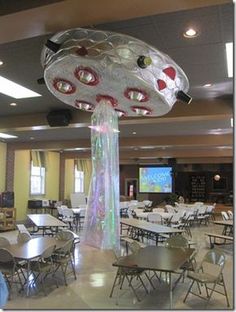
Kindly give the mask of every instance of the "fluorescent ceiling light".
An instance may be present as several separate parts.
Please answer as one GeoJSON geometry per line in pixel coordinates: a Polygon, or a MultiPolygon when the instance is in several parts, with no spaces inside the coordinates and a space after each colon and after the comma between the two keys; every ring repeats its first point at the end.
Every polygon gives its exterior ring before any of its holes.
{"type": "Polygon", "coordinates": [[[233,77],[233,43],[231,42],[225,44],[226,46],[226,50],[227,64],[228,76],[229,78],[233,77]]]}
{"type": "Polygon", "coordinates": [[[8,139],[13,138],[17,138],[18,136],[11,135],[4,133],[0,133],[0,138],[8,139]]]}
{"type": "Polygon", "coordinates": [[[8,96],[10,96],[17,99],[26,98],[37,97],[41,96],[41,95],[16,83],[1,76],[0,77],[0,93],[2,93],[8,96]]]}
{"type": "Polygon", "coordinates": [[[232,117],[231,120],[231,127],[233,127],[234,121],[232,117]]]}

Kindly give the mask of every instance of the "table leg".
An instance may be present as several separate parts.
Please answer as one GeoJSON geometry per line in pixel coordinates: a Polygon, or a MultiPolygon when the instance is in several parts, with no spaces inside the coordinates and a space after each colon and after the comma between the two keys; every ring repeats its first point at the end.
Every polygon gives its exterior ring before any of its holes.
{"type": "Polygon", "coordinates": [[[79,221],[80,217],[80,214],[77,214],[76,217],[76,232],[78,232],[78,227],[79,229],[80,230],[79,222],[80,220],[79,221]]]}
{"type": "Polygon", "coordinates": [[[27,277],[26,284],[27,282],[26,287],[26,296],[29,296],[29,292],[30,280],[29,281],[30,277],[30,260],[28,260],[27,263],[27,277]]]}
{"type": "Polygon", "coordinates": [[[172,295],[172,285],[171,272],[169,272],[169,288],[170,302],[170,309],[172,309],[173,305],[172,298],[173,300],[172,295]]]}

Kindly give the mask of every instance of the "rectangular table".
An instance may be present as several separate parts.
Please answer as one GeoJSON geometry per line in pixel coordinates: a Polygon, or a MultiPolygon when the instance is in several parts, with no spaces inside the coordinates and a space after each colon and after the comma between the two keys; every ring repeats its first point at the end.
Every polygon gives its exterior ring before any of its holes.
{"type": "MultiPolygon", "coordinates": [[[[58,231],[58,227],[67,227],[68,225],[54,217],[48,214],[27,214],[28,218],[33,222],[38,229],[41,228],[43,229],[43,235],[45,234],[45,230],[49,228],[51,230],[54,228],[56,228],[56,232],[58,231]]],[[[52,232],[53,234],[53,231],[52,232]]]]}
{"type": "Polygon", "coordinates": [[[150,233],[155,235],[156,237],[156,245],[158,242],[158,236],[161,234],[166,234],[170,235],[177,234],[181,234],[184,230],[173,228],[166,226],[160,225],[142,220],[140,220],[132,218],[122,218],[120,219],[121,227],[123,224],[133,228],[136,229],[142,233],[150,233]]]}
{"type": "Polygon", "coordinates": [[[138,219],[142,219],[147,220],[148,214],[156,214],[161,215],[162,219],[167,220],[169,220],[173,215],[173,213],[163,212],[144,212],[140,211],[142,212],[135,211],[136,215],[136,216],[138,219]]]}
{"type": "Polygon", "coordinates": [[[214,221],[214,224],[226,226],[233,226],[233,220],[222,220],[218,221],[214,221]]]}
{"type": "Polygon", "coordinates": [[[171,274],[175,271],[179,269],[185,262],[189,260],[195,250],[191,248],[169,248],[161,246],[149,246],[140,249],[137,253],[126,256],[119,259],[112,265],[117,267],[134,268],[138,268],[146,270],[166,272],[169,276],[169,288],[170,308],[172,309],[173,304],[172,291],[173,293],[171,274]]]}
{"type": "Polygon", "coordinates": [[[61,241],[51,237],[35,237],[37,238],[33,238],[27,242],[23,243],[12,244],[12,245],[5,247],[6,249],[10,251],[14,258],[18,260],[25,260],[27,263],[27,267],[26,288],[26,292],[27,296],[29,295],[30,277],[30,264],[31,260],[32,260],[40,256],[41,256],[45,249],[51,246],[56,245],[56,248],[61,248],[65,243],[65,241],[61,241]]]}
{"type": "Polygon", "coordinates": [[[232,234],[233,234],[233,220],[221,220],[219,221],[214,221],[214,224],[219,225],[220,225],[224,226],[223,230],[222,235],[226,235],[228,226],[230,228],[229,233],[232,234]]]}

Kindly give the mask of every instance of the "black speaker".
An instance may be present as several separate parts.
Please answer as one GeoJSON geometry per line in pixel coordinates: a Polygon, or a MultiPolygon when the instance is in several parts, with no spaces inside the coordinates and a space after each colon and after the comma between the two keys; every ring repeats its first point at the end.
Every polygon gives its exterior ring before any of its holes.
{"type": "Polygon", "coordinates": [[[169,158],[168,161],[168,165],[173,166],[174,166],[178,163],[177,162],[175,158],[169,158]]]}
{"type": "Polygon", "coordinates": [[[3,192],[1,193],[0,194],[0,207],[2,207],[13,208],[14,206],[14,192],[3,192]]]}
{"type": "Polygon", "coordinates": [[[43,207],[42,206],[42,200],[28,200],[28,208],[32,209],[36,208],[35,209],[43,207]]]}
{"type": "Polygon", "coordinates": [[[70,110],[60,110],[56,111],[53,111],[49,113],[48,112],[47,118],[48,124],[52,127],[57,127],[68,126],[71,119],[72,118],[70,110]]]}

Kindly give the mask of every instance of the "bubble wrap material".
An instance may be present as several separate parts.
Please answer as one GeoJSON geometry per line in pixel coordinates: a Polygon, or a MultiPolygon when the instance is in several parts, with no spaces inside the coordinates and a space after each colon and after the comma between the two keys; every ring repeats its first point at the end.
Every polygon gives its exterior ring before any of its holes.
{"type": "Polygon", "coordinates": [[[118,116],[110,104],[103,101],[96,107],[92,117],[91,141],[92,151],[92,168],[93,168],[86,212],[82,241],[88,245],[102,249],[114,249],[117,253],[120,248],[120,229],[119,188],[119,164],[118,141],[118,116]]]}
{"type": "Polygon", "coordinates": [[[55,53],[46,47],[42,50],[41,60],[44,70],[44,79],[49,90],[61,101],[70,105],[75,106],[76,101],[83,101],[88,102],[95,107],[98,101],[97,96],[102,95],[110,96],[115,100],[114,105],[116,109],[124,111],[126,116],[136,116],[136,114],[132,109],[133,106],[140,106],[148,110],[150,116],[160,116],[169,112],[176,101],[176,93],[181,90],[187,93],[189,86],[188,79],[182,70],[172,59],[155,48],[139,40],[127,35],[98,30],[77,28],[59,33],[52,37],[51,41],[61,44],[60,49],[55,53]],[[95,85],[87,85],[76,78],[75,72],[79,68],[88,68],[97,75],[98,81],[95,85]],[[70,82],[74,87],[71,93],[65,94],[58,91],[55,87],[55,80],[62,79],[70,82]],[[139,102],[138,100],[126,98],[127,90],[134,88],[140,90],[147,95],[147,100],[139,102]],[[147,68],[140,68],[137,63],[138,58],[142,55],[151,58],[152,62],[147,68]]]}

